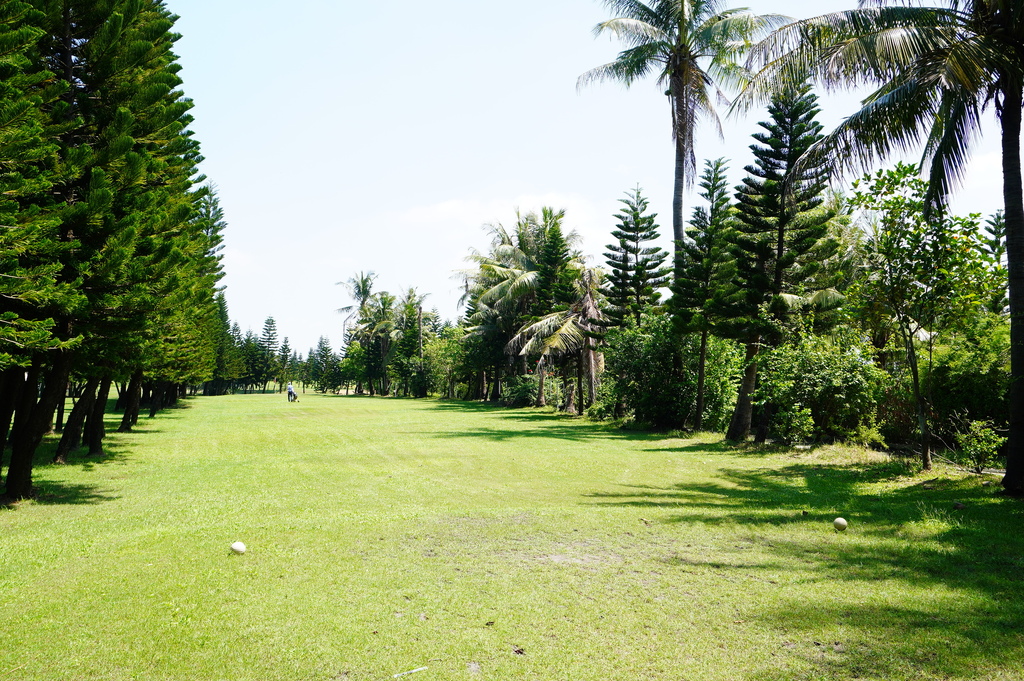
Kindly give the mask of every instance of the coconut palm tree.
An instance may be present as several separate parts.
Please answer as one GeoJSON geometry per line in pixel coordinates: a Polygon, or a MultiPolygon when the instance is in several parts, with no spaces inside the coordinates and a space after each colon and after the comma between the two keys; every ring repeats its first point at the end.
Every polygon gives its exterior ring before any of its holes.
{"type": "Polygon", "coordinates": [[[697,170],[693,136],[701,121],[708,120],[722,136],[721,124],[715,105],[728,102],[721,88],[735,88],[744,83],[746,73],[738,61],[751,44],[773,27],[789,21],[780,15],[755,15],[744,8],[726,9],[722,0],[603,0],[604,5],[618,16],[598,24],[594,29],[595,36],[609,33],[629,45],[614,61],[586,72],[578,78],[578,87],[597,81],[618,81],[627,85],[656,72],[658,85],[665,88],[671,104],[672,132],[675,143],[675,175],[673,205],[673,237],[676,242],[684,240],[683,193],[692,183],[697,170]]]}
{"type": "MultiPolygon", "coordinates": [[[[597,268],[581,268],[575,284],[576,299],[567,309],[555,311],[523,326],[508,344],[507,349],[522,356],[539,355],[537,366],[539,381],[537,406],[544,406],[544,385],[545,367],[552,356],[575,356],[579,391],[579,413],[583,411],[585,404],[592,404],[596,398],[597,378],[603,369],[603,358],[597,347],[596,339],[604,329],[603,322],[606,318],[602,310],[604,295],[602,291],[603,271],[597,268]],[[583,380],[587,379],[587,397],[583,396],[583,380]]],[[[573,396],[576,391],[569,385],[567,411],[575,412],[573,396]]]]}
{"type": "Polygon", "coordinates": [[[889,153],[925,147],[921,165],[929,180],[929,209],[939,211],[964,175],[973,141],[980,134],[984,110],[992,104],[1001,127],[1003,190],[1006,231],[1011,329],[1011,412],[1007,472],[1002,484],[1010,494],[1024,495],[1024,196],[1021,179],[1020,142],[1024,88],[1024,5],[1018,0],[936,0],[937,7],[922,7],[908,0],[902,3],[862,2],[861,8],[812,18],[780,28],[752,50],[750,66],[756,73],[739,102],[744,107],[809,76],[829,89],[870,85],[877,88],[850,117],[816,144],[808,154],[831,163],[834,171],[869,170],[889,153]]]}
{"type": "Polygon", "coordinates": [[[335,283],[345,287],[350,297],[355,301],[353,305],[349,305],[338,309],[336,312],[347,315],[343,321],[342,338],[342,343],[346,343],[346,327],[351,320],[358,317],[372,294],[373,283],[377,276],[374,272],[364,272],[360,271],[354,276],[345,281],[335,283]]]}

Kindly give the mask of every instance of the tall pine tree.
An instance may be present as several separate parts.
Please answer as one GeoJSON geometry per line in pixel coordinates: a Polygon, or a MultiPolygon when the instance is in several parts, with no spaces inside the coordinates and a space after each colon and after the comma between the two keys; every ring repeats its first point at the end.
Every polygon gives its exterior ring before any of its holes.
{"type": "Polygon", "coordinates": [[[698,378],[696,401],[694,412],[694,428],[700,430],[703,423],[705,378],[708,337],[716,322],[715,305],[735,270],[731,253],[729,227],[731,209],[726,177],[727,166],[724,158],[706,162],[700,185],[703,190],[699,195],[709,203],[708,208],[695,207],[687,233],[688,238],[677,249],[674,279],[669,307],[677,331],[681,333],[699,333],[698,378]]]}
{"type": "Polygon", "coordinates": [[[624,206],[621,213],[614,215],[620,221],[612,235],[618,243],[607,245],[606,261],[611,271],[607,279],[605,294],[609,304],[607,315],[611,323],[621,326],[627,317],[632,317],[638,325],[643,312],[658,303],[661,293],[657,290],[668,284],[671,270],[663,265],[668,255],[661,247],[648,245],[659,237],[658,225],[655,221],[657,214],[647,214],[648,202],[638,186],[624,199],[619,200],[624,206]]]}
{"type": "MultiPolygon", "coordinates": [[[[745,168],[748,174],[736,194],[738,210],[733,236],[733,249],[736,265],[735,288],[728,296],[729,316],[719,327],[746,344],[746,365],[733,418],[727,434],[729,440],[743,440],[749,435],[752,413],[751,395],[757,382],[757,356],[762,345],[776,346],[785,336],[790,315],[799,307],[794,302],[809,293],[813,277],[828,254],[828,249],[816,248],[827,233],[833,211],[823,206],[827,169],[807,163],[798,167],[798,162],[811,145],[821,137],[821,125],[813,119],[819,111],[816,96],[805,86],[774,96],[768,110],[772,121],[760,123],[764,131],[752,135],[759,144],[750,145],[757,162],[745,168]]],[[[770,406],[763,411],[758,440],[766,438],[770,406]]]]}
{"type": "MultiPolygon", "coordinates": [[[[28,54],[34,74],[52,73],[60,96],[37,99],[46,139],[53,144],[52,191],[35,208],[47,212],[53,226],[53,255],[60,263],[55,285],[75,289],[79,296],[38,306],[38,318],[53,320],[52,332],[62,348],[33,353],[17,400],[6,492],[13,499],[30,495],[33,455],[49,426],[71,370],[100,374],[105,382],[134,373],[132,362],[146,351],[159,347],[161,317],[170,311],[159,303],[182,299],[168,293],[195,287],[177,272],[188,257],[190,236],[182,236],[193,210],[189,192],[199,158],[197,145],[186,130],[191,104],[176,88],[180,83],[172,47],[178,36],[170,31],[175,19],[160,0],[112,0],[100,3],[83,0],[34,1],[37,11],[25,14],[24,23],[40,33],[28,54]],[[69,348],[78,337],[86,339],[74,351],[69,348]]],[[[102,417],[93,422],[102,427],[102,417]]]]}

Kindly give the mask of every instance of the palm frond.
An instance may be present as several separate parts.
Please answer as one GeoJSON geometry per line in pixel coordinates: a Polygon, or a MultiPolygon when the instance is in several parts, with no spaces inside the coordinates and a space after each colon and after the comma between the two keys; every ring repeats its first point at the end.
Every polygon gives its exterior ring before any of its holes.
{"type": "Polygon", "coordinates": [[[950,43],[957,23],[956,14],[942,9],[904,6],[889,6],[878,8],[864,8],[831,13],[799,21],[779,28],[751,49],[747,62],[753,76],[733,105],[734,110],[743,112],[767,102],[771,95],[787,84],[812,80],[827,90],[855,89],[864,85],[884,82],[905,72],[918,58],[950,43]]]}
{"type": "Polygon", "coordinates": [[[929,166],[929,187],[926,197],[930,206],[945,205],[953,188],[962,182],[971,149],[979,133],[981,125],[981,112],[976,98],[964,95],[959,89],[943,93],[925,148],[924,160],[929,166]]]}
{"type": "Polygon", "coordinates": [[[618,17],[597,24],[593,30],[594,36],[598,37],[605,33],[610,33],[627,44],[635,47],[652,42],[662,42],[671,43],[672,37],[663,28],[645,21],[627,17],[618,17]]]}

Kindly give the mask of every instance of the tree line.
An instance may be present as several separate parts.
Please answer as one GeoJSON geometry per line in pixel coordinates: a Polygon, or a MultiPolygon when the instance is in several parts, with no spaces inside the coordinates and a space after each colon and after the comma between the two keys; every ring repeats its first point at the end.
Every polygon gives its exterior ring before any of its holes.
{"type": "Polygon", "coordinates": [[[870,6],[796,22],[725,7],[719,0],[603,0],[616,16],[595,28],[628,44],[615,60],[580,76],[579,85],[610,79],[630,85],[653,73],[669,102],[676,155],[671,254],[652,245],[659,228],[639,187],[623,198],[603,268],[587,266],[562,209],[518,213],[514,225],[490,225],[491,245],[471,254],[463,275],[465,316],[454,324],[440,320],[414,288],[400,295],[374,290],[374,273],[360,273],[344,283],[352,297],[338,353],[323,339],[303,357],[278,338],[271,318],[258,337],[231,324],[219,282],[223,217],[215,191],[197,172],[200,155],[173,51],[175,18],[159,0],[0,1],[0,269],[0,439],[12,449],[5,479],[8,498],[29,497],[35,451],[51,428],[63,430],[57,460],[84,439],[95,453],[102,449],[103,409],[114,385],[129,430],[144,403],[156,411],[191,389],[211,394],[266,389],[294,379],[320,390],[487,400],[544,406],[663,428],[718,430],[732,440],[841,440],[911,448],[928,468],[934,449],[969,451],[983,467],[1007,433],[1007,491],[1024,492],[1024,341],[1020,340],[1024,221],[1019,148],[1024,82],[1024,13],[1017,2],[951,0],[943,6],[870,6]],[[1003,132],[1004,210],[987,218],[950,215],[945,202],[962,173],[983,111],[991,103],[1003,132]],[[727,187],[725,159],[707,160],[700,174],[693,144],[700,123],[717,124],[715,106],[729,89],[739,90],[734,109],[769,106],[740,186],[727,187]],[[878,89],[834,131],[822,131],[812,86],[841,87],[866,83],[878,89]],[[921,165],[875,170],[887,153],[920,145],[926,150],[921,165]],[[829,181],[852,170],[867,172],[845,196],[829,190],[829,181]],[[684,220],[683,191],[697,181],[702,201],[684,220]]]}
{"type": "Polygon", "coordinates": [[[694,208],[673,256],[654,244],[660,229],[639,187],[623,197],[602,268],[588,267],[562,210],[517,213],[515,225],[488,225],[492,243],[486,251],[472,251],[465,272],[465,316],[456,324],[419,323],[422,298],[412,291],[400,299],[372,290],[373,274],[360,273],[346,283],[355,303],[344,310],[352,321],[330,391],[346,385],[371,393],[490,400],[513,406],[554,406],[570,413],[621,419],[658,429],[718,430],[734,441],[841,441],[914,450],[928,468],[936,447],[953,456],[970,432],[982,432],[993,445],[968,464],[986,466],[1003,438],[1009,415],[1009,320],[1006,284],[1006,232],[1004,214],[959,216],[928,210],[928,183],[906,164],[863,176],[846,196],[830,190],[826,164],[805,162],[806,152],[823,139],[816,96],[807,83],[775,95],[751,147],[753,156],[738,187],[728,187],[726,159],[707,160],[699,177],[701,204],[694,208]]]}
{"type": "Polygon", "coordinates": [[[63,428],[58,460],[84,438],[95,453],[102,448],[104,408],[112,385],[120,385],[125,413],[120,429],[130,429],[144,400],[157,408],[178,398],[185,386],[203,381],[214,365],[222,221],[215,190],[198,174],[199,146],[189,129],[191,103],[181,91],[173,28],[175,18],[159,0],[122,0],[100,3],[72,0],[60,2],[6,0],[0,3],[0,372],[0,443],[11,447],[5,479],[8,499],[30,496],[35,453],[45,435],[64,418],[65,395],[77,398],[63,428]]]}

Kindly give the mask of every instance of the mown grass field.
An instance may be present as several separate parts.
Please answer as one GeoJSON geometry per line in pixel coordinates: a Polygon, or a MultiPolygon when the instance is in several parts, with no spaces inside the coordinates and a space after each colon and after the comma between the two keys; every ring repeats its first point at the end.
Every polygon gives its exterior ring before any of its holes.
{"type": "Polygon", "coordinates": [[[683,439],[620,431],[532,410],[509,411],[462,403],[306,395],[295,405],[276,394],[203,398],[141,423],[137,434],[109,435],[105,460],[74,459],[68,466],[39,465],[39,499],[0,510],[0,679],[239,679],[250,680],[365,679],[408,679],[675,680],[1024,679],[1024,503],[1000,498],[977,477],[938,473],[915,476],[905,463],[851,450],[769,451],[728,449],[715,438],[683,439]],[[840,514],[851,522],[846,533],[834,531],[831,520],[840,514]],[[240,539],[249,547],[245,555],[231,555],[228,545],[240,539]]]}

